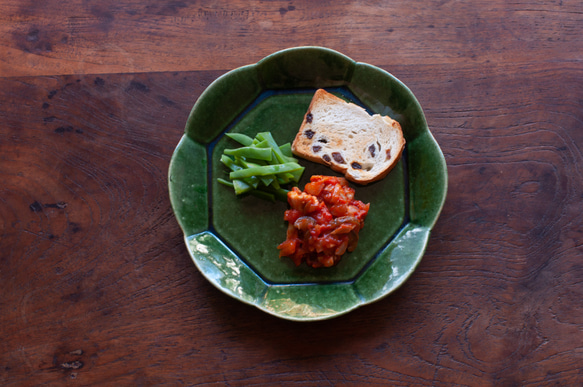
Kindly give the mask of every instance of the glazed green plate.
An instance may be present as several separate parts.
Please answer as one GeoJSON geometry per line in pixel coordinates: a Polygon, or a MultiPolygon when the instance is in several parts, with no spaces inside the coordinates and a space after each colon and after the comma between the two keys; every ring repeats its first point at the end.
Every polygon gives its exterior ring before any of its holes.
{"type": "MultiPolygon", "coordinates": [[[[197,100],[186,123],[185,132],[172,157],[169,170],[169,192],[174,213],[184,233],[187,248],[197,268],[217,288],[235,298],[281,318],[303,321],[326,319],[340,315],[386,296],[406,281],[418,265],[425,250],[430,233],[444,203],[447,187],[447,170],[443,154],[429,130],[421,107],[412,92],[392,75],[374,66],[357,62],[333,50],[317,47],[300,47],[277,52],[256,63],[230,71],[213,82],[197,100]],[[244,133],[253,137],[260,131],[270,131],[279,144],[293,141],[316,88],[323,88],[345,99],[361,105],[371,113],[389,115],[401,123],[407,143],[401,161],[384,180],[365,186],[354,185],[357,199],[371,205],[356,251],[345,254],[337,267],[313,269],[303,265],[296,267],[289,258],[278,258],[277,245],[285,240],[287,226],[283,219],[287,204],[283,202],[273,203],[253,196],[236,197],[231,189],[217,183],[217,177],[228,178],[227,172],[219,160],[224,148],[238,146],[224,134],[230,132],[244,133]]],[[[300,188],[315,174],[338,175],[324,166],[300,159],[300,163],[306,167],[300,188]]]]}

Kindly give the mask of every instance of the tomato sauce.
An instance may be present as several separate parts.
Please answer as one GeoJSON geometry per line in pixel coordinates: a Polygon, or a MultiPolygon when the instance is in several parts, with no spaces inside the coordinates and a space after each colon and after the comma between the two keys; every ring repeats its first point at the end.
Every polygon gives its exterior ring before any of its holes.
{"type": "Polygon", "coordinates": [[[314,268],[335,266],[346,251],[352,252],[356,247],[358,242],[360,229],[364,226],[364,221],[368,213],[370,205],[354,199],[354,189],[349,186],[346,179],[338,177],[315,175],[305,187],[303,193],[296,186],[289,192],[287,197],[290,208],[284,213],[284,220],[288,222],[287,235],[286,240],[278,246],[280,257],[290,257],[297,266],[303,262],[314,268]]]}

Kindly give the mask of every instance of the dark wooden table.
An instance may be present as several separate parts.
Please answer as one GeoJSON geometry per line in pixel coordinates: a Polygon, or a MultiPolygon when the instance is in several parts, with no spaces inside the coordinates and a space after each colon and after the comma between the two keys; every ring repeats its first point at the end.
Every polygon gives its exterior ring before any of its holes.
{"type": "Polygon", "coordinates": [[[0,0],[0,384],[4,386],[53,385],[302,385],[564,386],[583,385],[583,3],[579,1],[294,1],[64,1],[0,0]],[[228,297],[213,287],[194,267],[169,204],[166,170],[191,108],[202,91],[219,75],[284,48],[305,45],[323,45],[391,72],[410,87],[422,104],[430,127],[445,154],[449,173],[448,197],[420,267],[403,287],[383,300],[329,321],[298,323],[278,319],[228,297]]]}

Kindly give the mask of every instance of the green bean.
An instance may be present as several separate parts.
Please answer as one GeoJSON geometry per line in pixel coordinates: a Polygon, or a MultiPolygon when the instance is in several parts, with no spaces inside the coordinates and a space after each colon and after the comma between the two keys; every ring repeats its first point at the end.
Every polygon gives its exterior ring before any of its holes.
{"type": "Polygon", "coordinates": [[[221,162],[226,166],[233,171],[241,169],[245,168],[244,167],[236,164],[236,162],[230,157],[226,155],[222,155],[220,159],[221,162]]]}
{"type": "MultiPolygon", "coordinates": [[[[242,170],[246,168],[245,166],[241,166],[236,163],[236,161],[235,161],[228,156],[224,155],[222,155],[220,161],[229,168],[233,171],[242,170]]],[[[245,183],[249,185],[253,188],[257,188],[259,183],[259,178],[256,176],[252,176],[244,179],[242,179],[245,183]]]]}
{"type": "Polygon", "coordinates": [[[283,184],[287,184],[291,182],[293,178],[293,175],[290,173],[283,173],[276,176],[278,183],[283,184]]]}
{"type": "Polygon", "coordinates": [[[228,181],[224,179],[220,178],[217,178],[217,181],[222,184],[229,187],[234,188],[234,185],[232,181],[228,181]]]}
{"type": "MultiPolygon", "coordinates": [[[[286,144],[279,146],[279,148],[283,155],[285,155],[285,156],[293,159],[293,154],[291,149],[291,145],[290,143],[286,143],[286,144]]],[[[292,161],[296,160],[294,159],[295,160],[290,160],[292,161]]]]}
{"type": "Polygon", "coordinates": [[[290,157],[285,156],[273,138],[270,132],[262,132],[257,134],[257,138],[262,141],[267,141],[273,150],[277,159],[280,163],[293,162],[297,162],[297,160],[290,157]]]}
{"type": "Polygon", "coordinates": [[[229,155],[251,159],[270,161],[272,160],[272,150],[269,148],[245,147],[242,147],[234,149],[225,149],[223,154],[229,155]]]}
{"type": "Polygon", "coordinates": [[[234,189],[236,194],[239,195],[250,191],[253,190],[253,187],[242,180],[238,179],[234,179],[233,182],[234,189]]]}
{"type": "Polygon", "coordinates": [[[302,171],[305,168],[294,162],[290,162],[288,163],[271,165],[255,167],[234,171],[229,174],[230,179],[237,179],[244,178],[252,176],[263,176],[281,173],[286,172],[302,171]]]}
{"type": "Polygon", "coordinates": [[[266,186],[268,186],[274,182],[277,182],[275,175],[268,175],[266,176],[262,176],[260,177],[260,181],[266,186]]]}
{"type": "Polygon", "coordinates": [[[260,132],[254,138],[238,133],[226,133],[227,136],[242,145],[242,147],[231,149],[225,149],[219,160],[230,170],[229,176],[230,181],[221,178],[217,179],[218,183],[232,188],[237,196],[245,194],[250,194],[271,201],[279,200],[287,202],[287,195],[289,191],[280,185],[285,184],[294,184],[298,183],[304,169],[293,156],[289,142],[279,147],[270,132],[260,132]]]}
{"type": "Polygon", "coordinates": [[[242,145],[245,146],[249,146],[253,143],[253,139],[243,134],[239,133],[227,133],[226,136],[238,142],[242,145]]]}
{"type": "Polygon", "coordinates": [[[271,146],[268,141],[264,141],[266,140],[262,141],[257,141],[256,143],[254,142],[253,146],[257,147],[258,148],[270,148],[271,146]]]}
{"type": "Polygon", "coordinates": [[[268,163],[263,162],[263,163],[258,160],[253,160],[253,162],[244,159],[238,158],[236,158],[235,161],[237,164],[245,168],[249,168],[263,166],[268,165],[268,163]]]}

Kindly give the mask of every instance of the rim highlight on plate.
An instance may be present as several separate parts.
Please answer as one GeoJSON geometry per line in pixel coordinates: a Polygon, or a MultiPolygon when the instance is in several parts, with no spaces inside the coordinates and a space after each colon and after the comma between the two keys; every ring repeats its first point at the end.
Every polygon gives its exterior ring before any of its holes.
{"type": "MultiPolygon", "coordinates": [[[[172,156],[168,179],[170,199],[175,216],[183,232],[187,249],[198,270],[217,288],[228,295],[278,317],[298,321],[322,320],[338,316],[387,296],[407,280],[421,261],[432,229],[443,207],[447,190],[447,168],[443,154],[428,128],[422,109],[414,95],[404,84],[389,73],[372,65],[357,62],[336,51],[320,47],[296,47],[274,53],[256,63],[235,69],[216,79],[198,98],[186,122],[185,131],[172,156]],[[353,185],[358,199],[372,204],[356,250],[343,256],[339,264],[332,268],[313,269],[303,265],[297,267],[287,258],[278,258],[277,245],[285,240],[284,203],[270,203],[254,197],[237,198],[232,191],[215,182],[226,172],[218,159],[225,148],[234,146],[224,133],[239,132],[252,136],[261,131],[271,131],[279,145],[293,141],[314,92],[319,88],[323,88],[374,113],[390,116],[401,123],[407,143],[402,159],[384,180],[365,186],[353,185]]],[[[339,175],[325,166],[300,159],[300,163],[306,167],[300,188],[315,174],[339,175]]]]}

